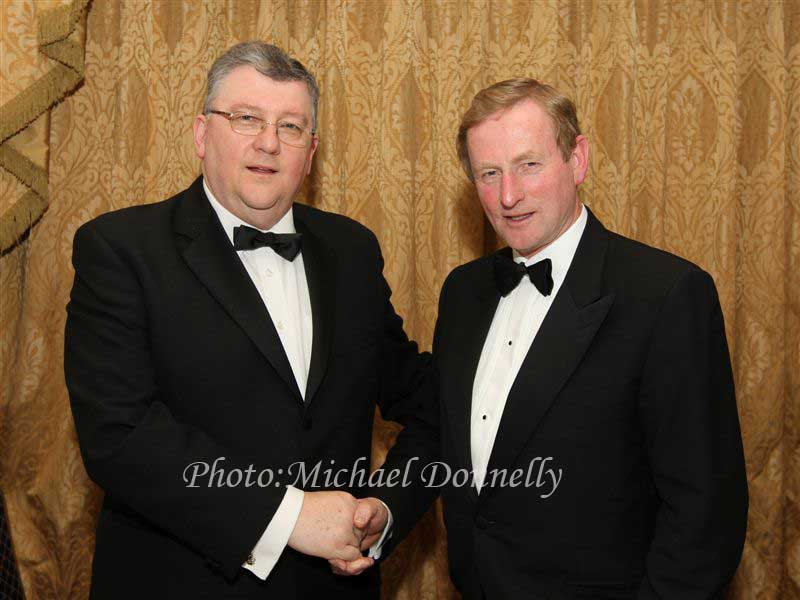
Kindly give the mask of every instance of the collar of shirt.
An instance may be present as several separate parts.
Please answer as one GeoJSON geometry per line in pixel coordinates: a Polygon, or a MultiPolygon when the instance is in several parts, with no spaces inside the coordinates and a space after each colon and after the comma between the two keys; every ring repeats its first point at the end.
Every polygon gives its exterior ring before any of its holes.
{"type": "MultiPolygon", "coordinates": [[[[216,213],[232,245],[233,243],[233,231],[235,227],[243,225],[253,227],[236,216],[223,206],[214,196],[204,178],[203,187],[206,195],[212,207],[216,213]]],[[[290,207],[286,214],[269,230],[258,229],[263,232],[268,231],[274,233],[296,233],[293,217],[293,207],[290,207]]]]}
{"type": "Polygon", "coordinates": [[[548,246],[528,259],[520,255],[515,249],[512,256],[516,262],[520,262],[528,266],[548,258],[552,261],[552,275],[554,286],[554,293],[556,293],[565,278],[574,256],[588,220],[587,208],[581,203],[581,211],[579,216],[573,224],[560,236],[548,246]]]}

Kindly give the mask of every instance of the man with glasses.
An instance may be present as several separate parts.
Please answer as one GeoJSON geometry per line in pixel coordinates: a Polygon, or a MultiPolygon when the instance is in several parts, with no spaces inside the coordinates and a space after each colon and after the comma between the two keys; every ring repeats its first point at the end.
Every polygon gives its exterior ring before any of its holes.
{"type": "MultiPolygon", "coordinates": [[[[363,578],[337,578],[326,559],[343,559],[368,567],[378,557],[391,521],[387,506],[367,496],[372,423],[376,400],[384,416],[407,424],[384,466],[401,465],[431,437],[428,428],[427,360],[407,338],[392,304],[375,235],[350,219],[294,203],[316,150],[318,88],[313,76],[299,63],[274,46],[253,41],[232,47],[211,66],[203,113],[194,120],[194,142],[203,173],[188,189],[163,202],[102,215],[78,229],[74,245],[75,281],[68,310],[64,368],[86,471],[106,493],[99,519],[92,582],[93,598],[243,598],[378,597],[378,569],[363,578]],[[324,470],[342,471],[332,480],[324,470]]],[[[402,512],[422,513],[430,498],[408,501],[402,512]]]]}

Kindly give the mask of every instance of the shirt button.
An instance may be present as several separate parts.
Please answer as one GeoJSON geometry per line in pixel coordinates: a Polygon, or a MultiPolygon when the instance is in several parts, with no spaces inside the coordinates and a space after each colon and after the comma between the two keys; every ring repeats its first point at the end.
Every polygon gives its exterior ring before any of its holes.
{"type": "Polygon", "coordinates": [[[249,554],[246,560],[246,564],[250,565],[250,566],[254,565],[256,561],[252,554],[249,554]]]}
{"type": "Polygon", "coordinates": [[[482,421],[483,419],[484,421],[487,419],[487,415],[483,415],[482,417],[482,421]]]}
{"type": "Polygon", "coordinates": [[[265,271],[265,272],[268,277],[271,277],[273,275],[273,271],[269,268],[268,267],[265,271]]]}
{"type": "Polygon", "coordinates": [[[278,321],[277,326],[277,327],[279,330],[283,330],[283,326],[284,328],[282,321],[278,321]]]}

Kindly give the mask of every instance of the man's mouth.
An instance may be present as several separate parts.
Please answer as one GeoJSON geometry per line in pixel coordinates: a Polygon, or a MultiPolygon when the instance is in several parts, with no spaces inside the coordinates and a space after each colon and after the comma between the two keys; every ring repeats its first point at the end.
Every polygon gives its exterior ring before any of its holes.
{"type": "Polygon", "coordinates": [[[534,212],[528,213],[518,215],[511,215],[504,217],[505,219],[515,223],[525,221],[532,217],[533,213],[534,212]]]}
{"type": "Polygon", "coordinates": [[[248,166],[247,169],[253,173],[262,174],[272,174],[277,172],[277,170],[270,167],[254,165],[255,166],[248,166]]]}

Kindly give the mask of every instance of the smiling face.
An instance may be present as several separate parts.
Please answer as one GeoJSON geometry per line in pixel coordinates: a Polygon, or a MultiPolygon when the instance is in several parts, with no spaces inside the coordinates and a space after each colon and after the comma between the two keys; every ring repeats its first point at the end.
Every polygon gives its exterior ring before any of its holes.
{"type": "Polygon", "coordinates": [[[559,151],[552,120],[536,102],[526,99],[509,108],[493,114],[467,131],[467,145],[471,167],[478,195],[487,217],[495,230],[509,246],[528,259],[563,234],[581,215],[577,187],[584,180],[588,163],[588,141],[581,135],[577,136],[575,147],[566,163],[559,151]]]}
{"type": "MultiPolygon", "coordinates": [[[[197,156],[201,158],[204,178],[217,200],[232,213],[249,224],[262,229],[269,229],[287,213],[311,167],[318,140],[304,133],[302,148],[280,143],[274,126],[268,125],[258,136],[247,136],[234,132],[226,118],[219,115],[198,115],[194,122],[194,139],[197,156]]],[[[261,74],[252,66],[241,66],[234,69],[221,83],[213,103],[213,109],[228,112],[244,111],[258,116],[272,124],[284,119],[294,121],[309,130],[311,126],[312,104],[305,81],[275,81],[261,74]]]]}

